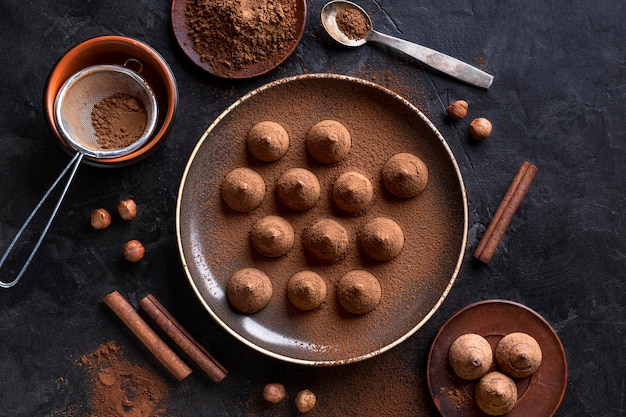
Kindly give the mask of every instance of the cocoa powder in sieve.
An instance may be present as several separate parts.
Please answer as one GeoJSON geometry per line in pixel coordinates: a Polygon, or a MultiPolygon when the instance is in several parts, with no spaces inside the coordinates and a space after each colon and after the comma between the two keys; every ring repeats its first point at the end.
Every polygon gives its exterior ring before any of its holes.
{"type": "Polygon", "coordinates": [[[128,94],[122,93],[117,93],[102,100],[94,106],[91,116],[92,123],[97,141],[101,148],[106,149],[119,149],[129,146],[141,138],[145,131],[147,124],[147,113],[142,101],[128,94]]]}
{"type": "Polygon", "coordinates": [[[269,60],[278,55],[286,54],[296,35],[295,0],[189,0],[186,4],[185,13],[188,30],[188,36],[201,60],[211,65],[215,73],[227,76],[233,72],[248,66],[269,60]]]}

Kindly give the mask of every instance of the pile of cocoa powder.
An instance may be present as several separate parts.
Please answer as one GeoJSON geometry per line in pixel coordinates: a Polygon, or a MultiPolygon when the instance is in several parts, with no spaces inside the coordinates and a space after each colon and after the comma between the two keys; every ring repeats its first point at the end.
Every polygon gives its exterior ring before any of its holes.
{"type": "Polygon", "coordinates": [[[345,34],[349,39],[356,40],[362,39],[367,35],[371,28],[371,27],[367,19],[356,9],[349,8],[341,10],[337,13],[336,18],[337,25],[341,32],[345,34]]]}
{"type": "Polygon", "coordinates": [[[142,101],[128,94],[122,93],[117,93],[98,102],[94,107],[91,114],[91,118],[98,144],[103,149],[119,149],[127,147],[134,143],[142,137],[145,131],[147,124],[147,113],[142,101]]]}
{"type": "MultiPolygon", "coordinates": [[[[200,292],[206,300],[213,300],[233,272],[244,267],[256,267],[269,274],[274,286],[274,297],[266,308],[251,318],[295,343],[280,346],[281,353],[294,357],[318,358],[349,359],[396,340],[424,319],[444,294],[454,274],[462,244],[464,217],[461,190],[453,163],[432,128],[403,103],[379,91],[353,83],[311,77],[273,87],[244,101],[230,114],[224,118],[195,156],[197,161],[190,170],[187,181],[193,180],[193,187],[186,184],[183,200],[191,215],[181,231],[182,236],[193,236],[193,245],[187,259],[200,292]],[[380,171],[386,159],[400,152],[412,152],[421,158],[429,167],[429,185],[418,198],[402,200],[389,195],[381,184],[380,171]],[[312,222],[329,217],[337,219],[350,234],[350,251],[342,262],[328,265],[311,263],[302,250],[302,234],[312,222]],[[375,310],[363,316],[349,315],[339,307],[334,296],[334,289],[342,275],[353,269],[367,269],[379,278],[383,291],[381,302],[375,310]],[[374,262],[360,253],[357,241],[358,230],[367,220],[378,216],[387,216],[398,222],[405,232],[405,246],[398,257],[388,262],[374,262]],[[352,134],[353,144],[349,154],[342,162],[330,165],[319,164],[308,156],[304,143],[306,133],[316,122],[330,118],[343,123],[352,134]],[[234,213],[221,200],[220,183],[231,169],[246,165],[261,174],[267,186],[266,197],[260,207],[249,213],[234,213]],[[275,183],[282,173],[293,167],[304,167],[316,173],[322,185],[322,194],[317,205],[305,213],[292,212],[280,204],[275,194],[275,183]],[[296,232],[296,243],[290,252],[278,259],[265,258],[251,247],[248,234],[254,222],[269,214],[279,215],[290,221],[296,232]],[[330,192],[335,179],[345,171],[357,171],[369,177],[376,189],[372,206],[354,215],[338,214],[331,202],[330,192]],[[276,121],[285,127],[291,138],[289,152],[275,163],[260,163],[247,152],[245,138],[248,131],[254,124],[264,120],[276,121]],[[327,279],[330,296],[318,310],[302,313],[289,304],[286,294],[286,283],[290,276],[302,269],[311,269],[327,279]],[[207,279],[207,266],[212,277],[207,279]]],[[[241,327],[239,317],[223,298],[221,303],[209,302],[214,312],[231,327],[262,345],[273,344],[272,340],[257,340],[241,327]]]]}
{"type": "Polygon", "coordinates": [[[166,416],[165,403],[168,393],[168,383],[156,369],[134,363],[125,358],[121,346],[113,341],[109,341],[92,352],[81,357],[80,365],[86,368],[89,378],[91,401],[90,416],[114,416],[119,417],[166,416]]]}
{"type": "Polygon", "coordinates": [[[271,60],[277,56],[283,56],[287,54],[296,36],[296,5],[294,0],[189,0],[186,4],[185,12],[188,34],[194,49],[202,61],[211,65],[214,73],[226,76],[245,67],[271,60]]]}

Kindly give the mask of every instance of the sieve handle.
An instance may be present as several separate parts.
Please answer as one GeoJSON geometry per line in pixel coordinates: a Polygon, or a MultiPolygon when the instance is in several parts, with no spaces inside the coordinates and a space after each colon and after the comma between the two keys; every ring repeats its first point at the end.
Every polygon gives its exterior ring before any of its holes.
{"type": "Polygon", "coordinates": [[[22,277],[34,257],[42,242],[66,194],[80,164],[84,154],[78,152],[68,164],[50,187],[33,210],[29,216],[15,236],[0,260],[0,272],[6,260],[23,233],[40,208],[70,169],[71,172],[62,192],[48,220],[28,258],[17,275],[12,281],[8,282],[0,280],[0,288],[10,288],[17,284],[22,277]]]}

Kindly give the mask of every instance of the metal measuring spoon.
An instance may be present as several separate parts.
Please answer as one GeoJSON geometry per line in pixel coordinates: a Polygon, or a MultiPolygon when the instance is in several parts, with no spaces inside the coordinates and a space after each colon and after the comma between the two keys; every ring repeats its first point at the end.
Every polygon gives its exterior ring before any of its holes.
{"type": "Polygon", "coordinates": [[[466,83],[486,89],[490,87],[493,81],[493,76],[462,61],[439,52],[411,42],[380,33],[372,29],[372,22],[366,11],[356,4],[343,0],[335,0],[326,4],[321,11],[321,23],[328,34],[336,41],[344,46],[355,47],[363,45],[368,41],[379,43],[406,54],[418,60],[431,67],[466,83]],[[337,14],[345,10],[352,10],[360,13],[367,22],[370,29],[362,39],[352,39],[340,30],[336,20],[337,14]]]}

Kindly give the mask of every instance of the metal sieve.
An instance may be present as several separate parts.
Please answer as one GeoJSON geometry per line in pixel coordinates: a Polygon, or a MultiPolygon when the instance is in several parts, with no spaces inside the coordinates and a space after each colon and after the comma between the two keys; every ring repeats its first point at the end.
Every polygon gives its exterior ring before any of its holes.
{"type": "Polygon", "coordinates": [[[112,158],[127,154],[143,145],[150,136],[155,126],[157,118],[157,104],[155,96],[149,85],[135,72],[126,67],[111,65],[99,65],[84,69],[67,80],[60,90],[56,98],[54,109],[55,120],[62,136],[75,150],[89,156],[100,158],[112,158]],[[92,122],[91,115],[95,105],[117,93],[127,94],[141,101],[147,113],[147,123],[142,136],[129,146],[115,149],[102,149],[98,143],[96,133],[92,122]]]}
{"type": "Polygon", "coordinates": [[[124,66],[110,65],[101,65],[85,68],[71,77],[63,84],[56,97],[54,107],[55,121],[63,138],[77,152],[47,191],[19,230],[0,260],[0,270],[23,233],[40,208],[66,175],[69,174],[60,196],[50,216],[28,258],[15,278],[11,281],[0,280],[0,288],[10,288],[20,280],[41,244],[63,200],[81,162],[85,155],[100,159],[113,158],[128,154],[142,146],[152,136],[157,120],[157,100],[151,88],[139,74],[144,67],[139,60],[131,58],[125,62],[124,66]],[[134,143],[122,148],[102,148],[98,141],[91,117],[95,105],[118,93],[126,94],[141,101],[146,111],[147,121],[143,134],[134,143]],[[127,67],[131,62],[139,66],[138,73],[127,67]]]}

